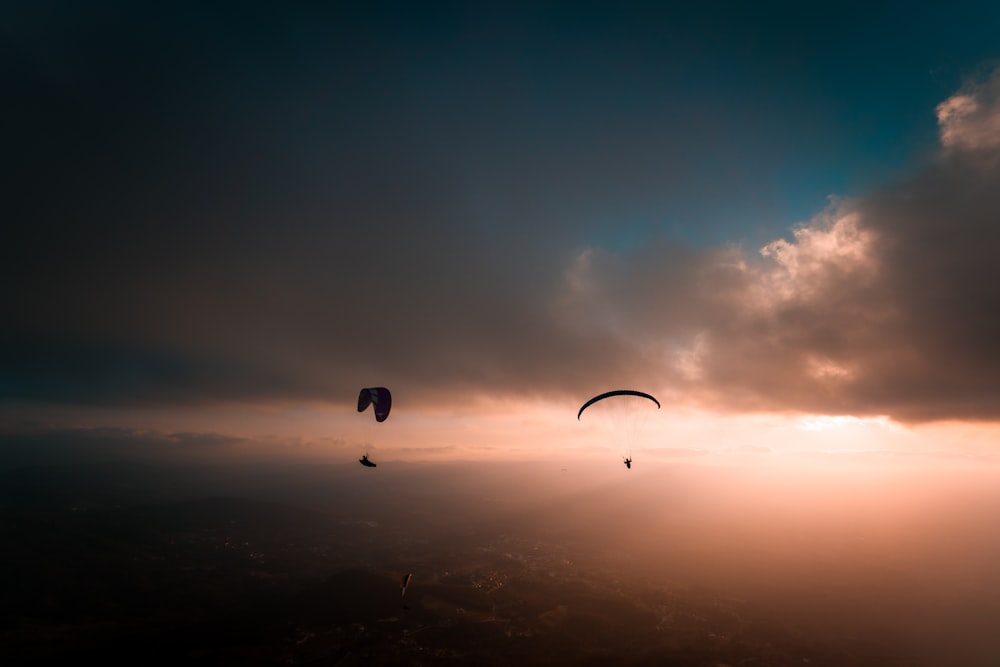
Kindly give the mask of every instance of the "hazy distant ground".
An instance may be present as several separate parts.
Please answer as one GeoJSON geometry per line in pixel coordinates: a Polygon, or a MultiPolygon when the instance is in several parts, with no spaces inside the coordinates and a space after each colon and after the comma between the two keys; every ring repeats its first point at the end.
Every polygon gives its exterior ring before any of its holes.
{"type": "Polygon", "coordinates": [[[376,470],[355,463],[305,466],[175,466],[125,463],[9,469],[0,480],[0,523],[3,539],[0,663],[7,664],[82,658],[141,663],[456,665],[562,664],[679,665],[1000,665],[1000,477],[995,469],[972,462],[874,457],[867,459],[816,458],[787,464],[758,460],[653,464],[638,459],[630,472],[614,459],[605,464],[411,464],[382,461],[376,470]],[[406,571],[415,575],[405,599],[399,599],[398,579],[406,571]]]}

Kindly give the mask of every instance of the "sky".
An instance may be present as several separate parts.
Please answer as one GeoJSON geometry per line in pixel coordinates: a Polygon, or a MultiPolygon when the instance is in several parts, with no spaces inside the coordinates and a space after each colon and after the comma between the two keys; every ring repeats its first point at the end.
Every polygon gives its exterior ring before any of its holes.
{"type": "Polygon", "coordinates": [[[297,3],[293,6],[39,2],[1,8],[4,179],[0,235],[0,442],[9,461],[45,456],[355,457],[365,450],[390,459],[617,457],[627,447],[648,458],[892,451],[994,460],[1000,428],[1000,226],[1000,10],[988,3],[663,6],[659,3],[297,3]],[[656,394],[663,407],[645,421],[640,440],[612,441],[615,426],[575,419],[588,397],[618,387],[656,394]],[[355,411],[358,390],[383,385],[394,392],[393,414],[383,425],[355,411]]]}

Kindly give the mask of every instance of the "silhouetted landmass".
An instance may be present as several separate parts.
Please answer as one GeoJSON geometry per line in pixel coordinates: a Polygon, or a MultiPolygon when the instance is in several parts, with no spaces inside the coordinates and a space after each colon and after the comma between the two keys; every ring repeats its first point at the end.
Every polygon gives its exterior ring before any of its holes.
{"type": "MultiPolygon", "coordinates": [[[[474,465],[463,469],[404,466],[373,479],[357,465],[274,470],[216,471],[133,467],[70,471],[39,468],[10,472],[0,499],[3,542],[0,663],[22,664],[72,660],[141,664],[532,665],[933,665],[939,656],[919,652],[906,637],[891,634],[906,624],[889,620],[871,632],[858,631],[888,608],[856,587],[839,599],[815,597],[851,584],[831,569],[831,581],[802,582],[790,568],[788,585],[755,595],[751,562],[742,587],[696,577],[700,552],[706,572],[712,572],[710,553],[682,543],[694,539],[676,530],[675,548],[657,549],[625,539],[635,531],[663,532],[665,523],[635,521],[636,509],[614,489],[575,491],[553,487],[529,493],[538,480],[532,469],[512,466],[481,476],[474,465]],[[415,575],[405,598],[400,598],[398,581],[404,571],[415,575]],[[223,486],[243,494],[214,495],[223,486]]],[[[979,646],[964,664],[988,664],[988,647],[979,646]]],[[[996,620],[997,606],[981,612],[996,620]]]]}

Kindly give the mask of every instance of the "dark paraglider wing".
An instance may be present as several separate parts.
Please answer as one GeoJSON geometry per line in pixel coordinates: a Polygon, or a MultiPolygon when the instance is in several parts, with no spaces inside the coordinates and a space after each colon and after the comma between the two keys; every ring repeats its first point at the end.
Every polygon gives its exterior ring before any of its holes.
{"type": "Polygon", "coordinates": [[[358,399],[358,412],[363,412],[372,402],[371,389],[365,388],[361,388],[358,399]]]}
{"type": "Polygon", "coordinates": [[[373,405],[376,421],[381,422],[385,421],[389,415],[392,400],[390,391],[384,387],[361,388],[358,400],[358,412],[363,412],[369,405],[373,405]]]}
{"type": "Polygon", "coordinates": [[[373,400],[375,408],[376,421],[381,422],[385,421],[389,415],[392,401],[390,392],[387,388],[381,387],[375,388],[376,396],[373,400]]]}
{"type": "Polygon", "coordinates": [[[408,573],[403,575],[401,579],[400,584],[401,597],[405,596],[406,590],[409,584],[412,577],[412,573],[408,573]]]}
{"type": "Polygon", "coordinates": [[[660,404],[658,400],[650,394],[635,390],[621,389],[606,392],[593,397],[584,403],[578,411],[578,421],[585,410],[590,406],[595,403],[613,396],[635,396],[647,399],[655,403],[659,410],[660,404]]]}

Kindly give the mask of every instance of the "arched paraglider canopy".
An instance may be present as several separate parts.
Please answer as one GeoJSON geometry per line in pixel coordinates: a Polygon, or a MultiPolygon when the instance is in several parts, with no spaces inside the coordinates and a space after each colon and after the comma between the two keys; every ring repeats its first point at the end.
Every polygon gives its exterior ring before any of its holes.
{"type": "Polygon", "coordinates": [[[623,462],[627,469],[632,470],[632,447],[640,443],[640,436],[645,422],[652,410],[650,403],[655,404],[657,409],[661,408],[659,401],[653,396],[645,392],[629,389],[620,389],[601,393],[587,400],[580,408],[577,416],[579,421],[584,412],[589,408],[597,413],[588,416],[588,420],[604,432],[609,439],[609,443],[621,449],[623,462]]]}
{"type": "Polygon", "coordinates": [[[412,578],[412,573],[402,575],[400,582],[400,592],[401,598],[404,597],[408,586],[412,578]]]}
{"type": "Polygon", "coordinates": [[[654,397],[647,393],[635,390],[623,389],[609,391],[595,396],[584,403],[578,412],[578,421],[583,413],[588,407],[597,402],[615,396],[634,396],[647,399],[655,403],[658,409],[661,407],[659,401],[654,397]]]}
{"type": "Polygon", "coordinates": [[[390,391],[384,387],[361,388],[358,400],[358,412],[362,412],[366,410],[369,405],[373,405],[374,414],[377,422],[382,422],[386,420],[389,415],[392,400],[390,391]]]}

